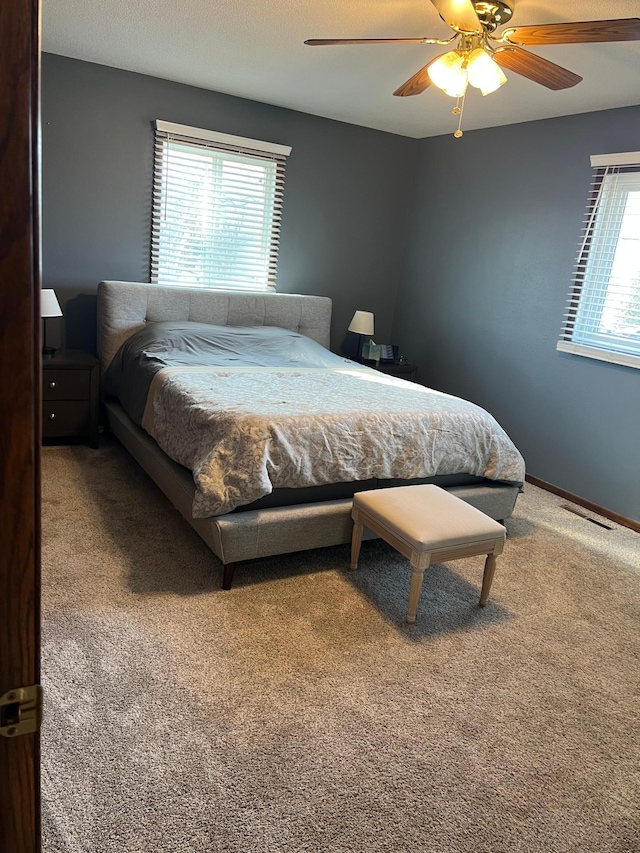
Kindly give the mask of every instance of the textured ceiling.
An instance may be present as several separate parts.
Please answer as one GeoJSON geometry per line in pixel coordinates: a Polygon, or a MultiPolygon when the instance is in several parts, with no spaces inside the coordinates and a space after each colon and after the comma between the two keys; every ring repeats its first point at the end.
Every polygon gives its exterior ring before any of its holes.
{"type": "MultiPolygon", "coordinates": [[[[49,52],[168,79],[339,120],[414,137],[432,136],[454,131],[453,101],[435,88],[412,98],[393,97],[393,91],[445,47],[422,45],[307,47],[302,42],[308,38],[366,38],[432,36],[448,38],[450,31],[427,0],[213,0],[43,0],[43,49],[49,52]]],[[[465,106],[464,128],[474,129],[640,103],[640,42],[535,48],[531,50],[585,77],[575,88],[555,93],[507,71],[508,83],[485,99],[474,89],[465,106]]],[[[640,16],[640,0],[555,0],[516,0],[513,25],[640,16]]]]}

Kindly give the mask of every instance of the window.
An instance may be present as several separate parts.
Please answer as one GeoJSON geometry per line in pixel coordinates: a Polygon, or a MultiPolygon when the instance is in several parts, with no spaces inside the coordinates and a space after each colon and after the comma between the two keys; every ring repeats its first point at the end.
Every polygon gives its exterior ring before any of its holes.
{"type": "Polygon", "coordinates": [[[591,158],[594,175],[577,261],[576,269],[558,350],[640,368],[640,151],[622,154],[600,155],[591,158]]]}
{"type": "Polygon", "coordinates": [[[276,270],[281,217],[285,162],[290,151],[289,147],[158,121],[155,136],[154,178],[152,217],[151,279],[154,283],[254,291],[275,289],[276,270]]]}

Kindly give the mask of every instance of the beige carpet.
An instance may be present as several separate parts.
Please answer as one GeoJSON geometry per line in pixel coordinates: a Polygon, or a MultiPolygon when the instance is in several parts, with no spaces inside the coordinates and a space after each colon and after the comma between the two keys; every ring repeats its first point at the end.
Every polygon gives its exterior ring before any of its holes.
{"type": "Polygon", "coordinates": [[[359,573],[347,572],[348,548],[339,547],[239,564],[233,591],[222,592],[217,560],[119,446],[106,440],[98,452],[78,446],[43,450],[43,655],[46,715],[43,731],[44,853],[248,853],[452,851],[504,853],[516,851],[637,851],[640,834],[640,536],[616,525],[609,531],[566,511],[561,500],[528,486],[508,527],[509,541],[498,565],[489,607],[478,609],[481,557],[429,569],[415,626],[403,625],[409,582],[408,565],[382,542],[364,543],[359,573]]]}

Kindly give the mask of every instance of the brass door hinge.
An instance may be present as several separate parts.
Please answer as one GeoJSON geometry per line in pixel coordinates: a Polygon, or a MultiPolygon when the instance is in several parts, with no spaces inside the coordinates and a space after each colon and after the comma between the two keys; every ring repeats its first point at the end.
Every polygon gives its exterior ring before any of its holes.
{"type": "Polygon", "coordinates": [[[6,737],[14,737],[39,731],[42,717],[42,688],[39,684],[10,690],[0,698],[0,735],[6,737]]]}

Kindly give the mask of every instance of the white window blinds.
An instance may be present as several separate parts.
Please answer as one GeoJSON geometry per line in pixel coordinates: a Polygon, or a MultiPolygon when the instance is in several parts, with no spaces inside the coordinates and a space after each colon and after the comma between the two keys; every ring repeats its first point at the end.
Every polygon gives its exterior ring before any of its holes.
{"type": "Polygon", "coordinates": [[[591,158],[594,175],[580,241],[573,283],[571,288],[558,349],[607,361],[640,367],[640,151],[622,154],[598,155],[591,158]]]}
{"type": "Polygon", "coordinates": [[[292,151],[289,147],[157,121],[155,139],[151,255],[151,281],[155,283],[253,291],[275,289],[286,157],[292,151]]]}

